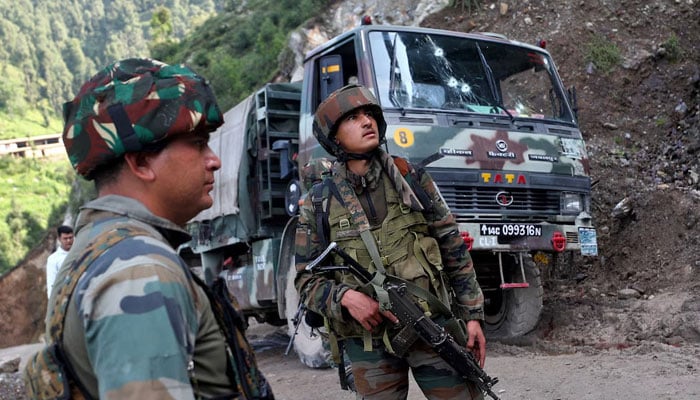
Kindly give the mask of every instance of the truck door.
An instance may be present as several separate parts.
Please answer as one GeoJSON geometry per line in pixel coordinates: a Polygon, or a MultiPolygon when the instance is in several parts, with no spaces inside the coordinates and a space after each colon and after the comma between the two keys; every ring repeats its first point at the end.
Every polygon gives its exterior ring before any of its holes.
{"type": "Polygon", "coordinates": [[[340,55],[335,54],[331,55],[328,55],[321,58],[319,63],[320,69],[320,101],[322,101],[328,97],[332,92],[344,86],[342,59],[340,55]]]}

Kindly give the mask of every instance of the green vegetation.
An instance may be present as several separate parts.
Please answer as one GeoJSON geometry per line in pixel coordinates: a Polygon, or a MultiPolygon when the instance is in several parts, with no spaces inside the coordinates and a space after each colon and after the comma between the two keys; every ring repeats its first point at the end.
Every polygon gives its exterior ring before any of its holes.
{"type": "Polygon", "coordinates": [[[47,124],[45,119],[37,109],[30,109],[25,112],[23,117],[20,119],[11,114],[0,111],[0,140],[20,138],[33,136],[62,133],[62,121],[57,117],[50,117],[47,124]]]}
{"type": "Polygon", "coordinates": [[[154,31],[157,35],[169,34],[172,40],[179,40],[194,27],[219,11],[214,0],[102,0],[24,1],[0,0],[0,38],[2,42],[0,49],[0,73],[3,77],[0,87],[0,138],[14,137],[14,131],[19,136],[46,134],[59,132],[61,105],[73,96],[81,84],[103,66],[115,60],[131,56],[149,56],[149,42],[154,39],[150,22],[154,13],[167,9],[171,28],[164,26],[154,31]]]}
{"type": "Polygon", "coordinates": [[[665,41],[662,46],[666,51],[666,55],[670,61],[674,62],[679,60],[683,54],[683,50],[680,44],[679,38],[673,33],[670,38],[665,41]]]}
{"type": "Polygon", "coordinates": [[[620,50],[616,44],[611,42],[606,38],[602,36],[596,35],[589,41],[586,47],[586,60],[593,63],[595,66],[605,74],[607,74],[620,64],[621,60],[621,55],[620,50]]]}
{"type": "Polygon", "coordinates": [[[105,65],[117,59],[130,56],[153,57],[171,63],[186,63],[210,80],[223,109],[228,109],[274,76],[277,72],[280,58],[290,58],[282,56],[289,32],[324,8],[329,0],[228,0],[223,2],[211,0],[68,0],[61,2],[16,2],[0,0],[0,38],[4,42],[0,52],[0,71],[5,79],[0,84],[0,139],[60,132],[60,115],[62,104],[73,96],[83,82],[105,65]]]}
{"type": "Polygon", "coordinates": [[[53,161],[42,161],[35,159],[22,159],[5,156],[0,158],[0,210],[2,210],[0,222],[0,273],[4,273],[22,259],[28,250],[34,247],[44,236],[47,229],[61,223],[69,200],[71,183],[76,179],[67,160],[53,161]]]}
{"type": "MultiPolygon", "coordinates": [[[[154,57],[170,63],[178,63],[184,60],[200,74],[208,78],[223,110],[230,108],[265,83],[271,80],[278,71],[280,59],[285,48],[289,33],[324,8],[328,0],[251,0],[246,2],[229,2],[224,11],[196,29],[180,43],[160,43],[152,47],[154,57]]],[[[168,19],[160,18],[160,24],[168,19]]]]}
{"type": "MultiPolygon", "coordinates": [[[[280,60],[291,60],[290,51],[286,49],[287,35],[306,20],[325,9],[329,0],[96,0],[67,0],[60,2],[19,2],[0,0],[0,39],[3,43],[0,53],[0,140],[56,133],[62,130],[60,113],[63,102],[73,97],[82,83],[105,65],[117,59],[133,56],[157,58],[170,63],[186,63],[210,80],[222,107],[225,111],[278,74],[280,60]]],[[[67,210],[73,210],[95,194],[91,183],[76,178],[67,162],[0,157],[0,274],[11,268],[51,229],[60,224],[67,210]]]]}

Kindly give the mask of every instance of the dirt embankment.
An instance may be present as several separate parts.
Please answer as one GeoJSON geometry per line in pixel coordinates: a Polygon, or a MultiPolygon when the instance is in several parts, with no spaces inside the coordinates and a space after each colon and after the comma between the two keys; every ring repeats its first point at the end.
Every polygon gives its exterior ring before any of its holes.
{"type": "Polygon", "coordinates": [[[47,258],[54,249],[55,235],[47,234],[38,246],[31,251],[15,268],[0,277],[0,306],[2,310],[0,314],[0,348],[21,345],[36,342],[44,329],[44,320],[47,304],[45,267],[47,258]]]}
{"type": "Polygon", "coordinates": [[[577,88],[580,124],[589,151],[593,181],[593,211],[598,233],[600,257],[587,259],[575,258],[574,267],[553,270],[545,288],[545,311],[534,339],[552,343],[552,350],[560,346],[627,347],[649,340],[680,346],[700,343],[700,272],[700,66],[700,9],[696,1],[597,1],[553,3],[542,0],[504,2],[483,2],[483,9],[476,15],[465,15],[459,8],[449,7],[427,19],[422,25],[462,31],[499,32],[522,42],[534,43],[545,39],[565,85],[577,88]],[[616,50],[619,60],[609,72],[596,68],[591,55],[602,49],[616,50]]]}

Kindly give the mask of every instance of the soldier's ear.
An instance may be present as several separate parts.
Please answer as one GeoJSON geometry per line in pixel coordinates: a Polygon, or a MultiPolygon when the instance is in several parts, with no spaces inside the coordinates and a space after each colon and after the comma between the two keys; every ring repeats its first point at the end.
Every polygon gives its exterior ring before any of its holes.
{"type": "Polygon", "coordinates": [[[134,152],[130,153],[126,153],[124,156],[127,167],[131,172],[134,175],[140,179],[150,181],[155,177],[155,172],[152,167],[152,162],[153,154],[142,152],[134,152]]]}

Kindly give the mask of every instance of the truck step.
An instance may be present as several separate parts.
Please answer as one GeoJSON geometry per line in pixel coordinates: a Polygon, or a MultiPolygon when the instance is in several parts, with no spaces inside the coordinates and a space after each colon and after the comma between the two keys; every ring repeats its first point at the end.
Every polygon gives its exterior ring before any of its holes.
{"type": "Polygon", "coordinates": [[[502,283],[500,286],[501,289],[505,289],[522,288],[527,288],[529,287],[529,283],[525,282],[526,283],[502,283]]]}

